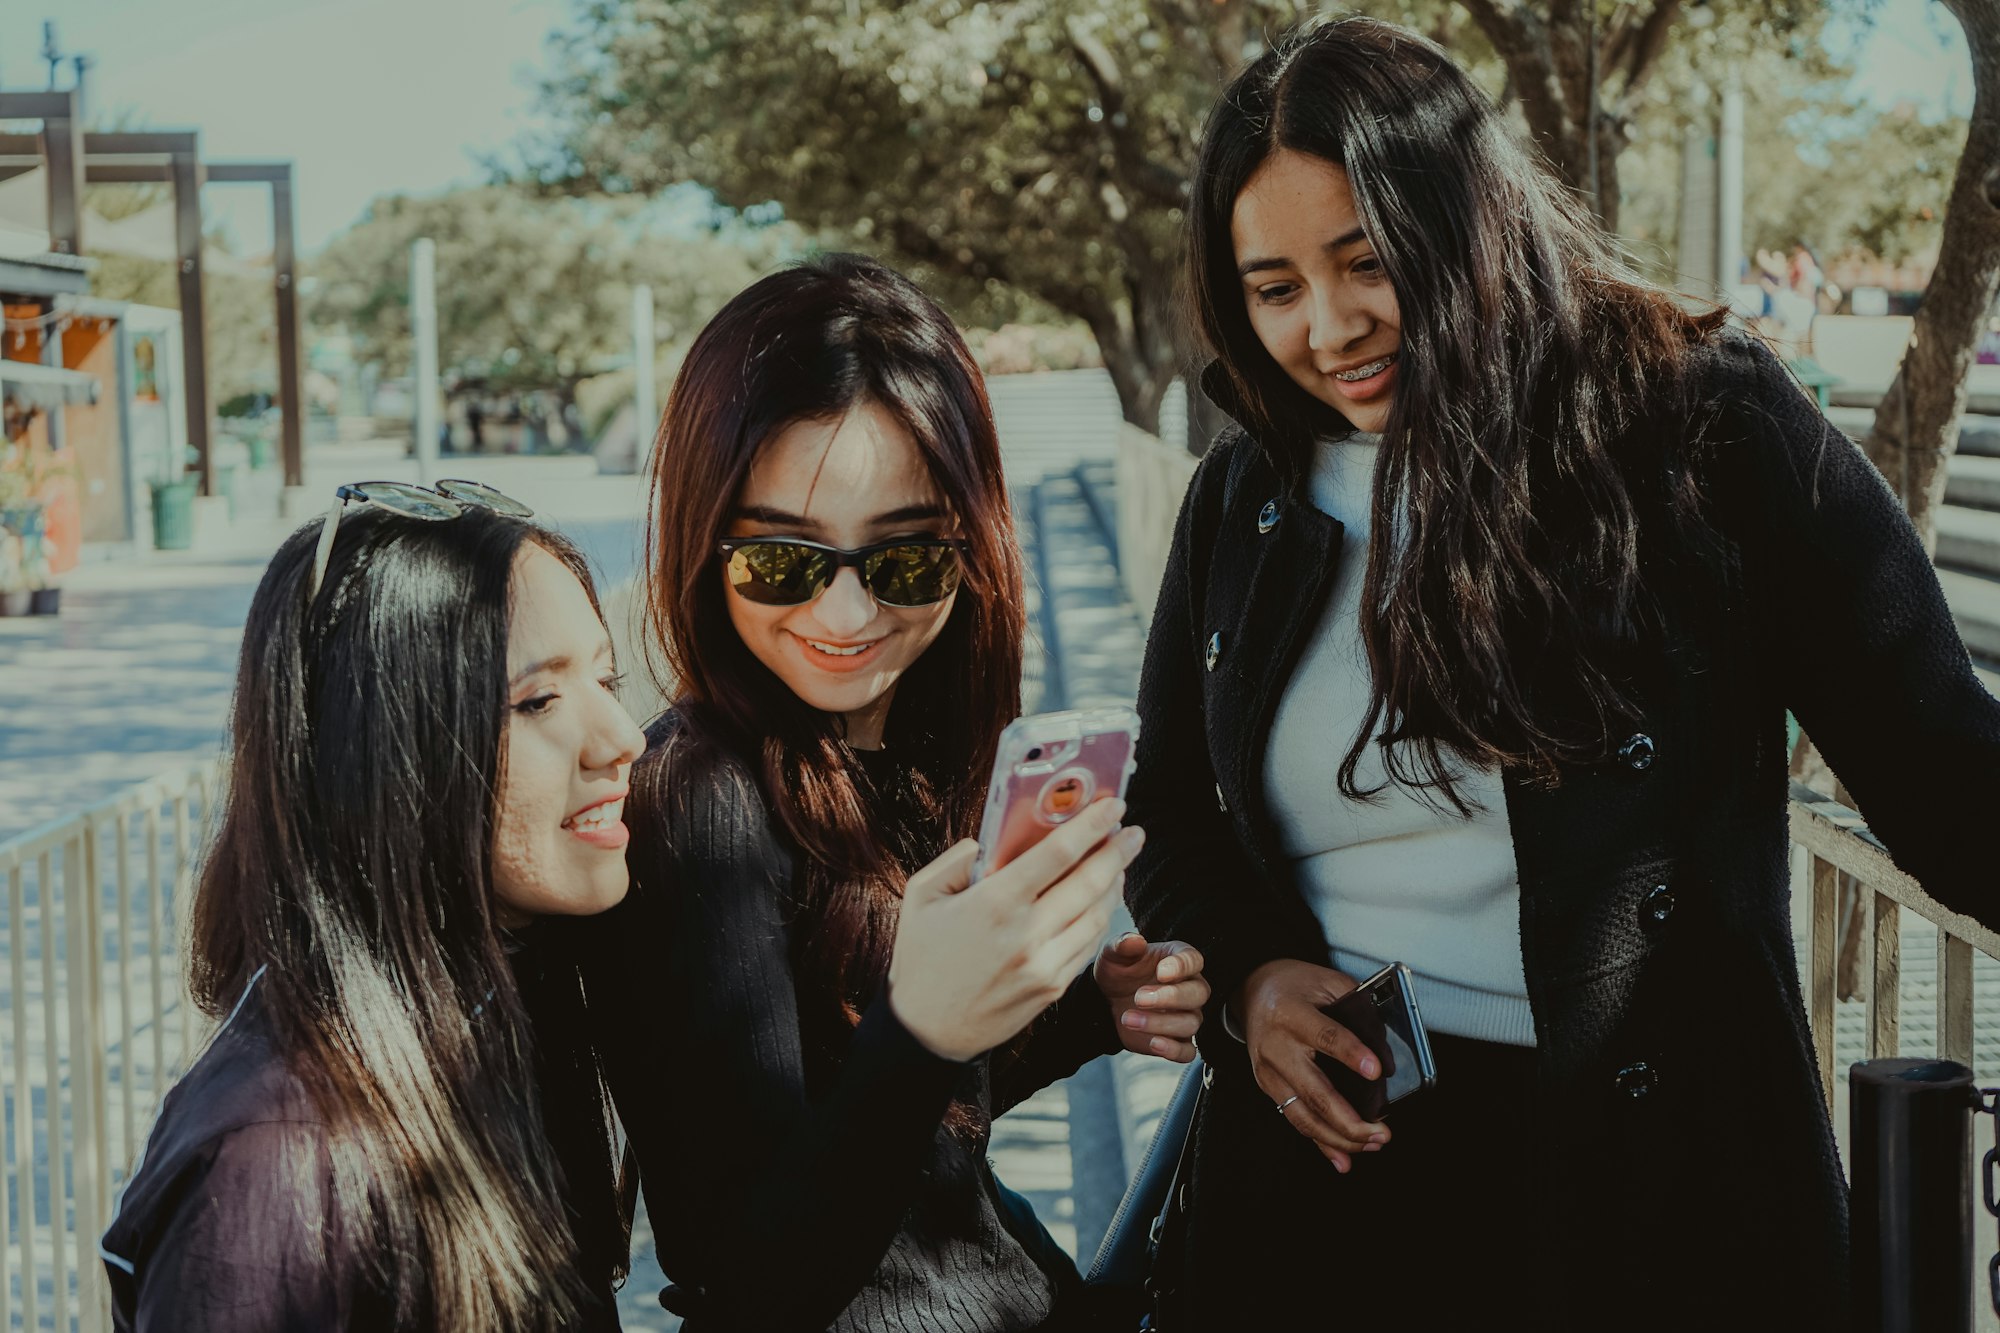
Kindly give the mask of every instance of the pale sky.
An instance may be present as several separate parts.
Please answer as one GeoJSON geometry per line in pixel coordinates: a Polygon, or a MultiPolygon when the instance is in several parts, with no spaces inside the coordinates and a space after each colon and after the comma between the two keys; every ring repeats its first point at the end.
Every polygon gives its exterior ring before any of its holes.
{"type": "MultiPolygon", "coordinates": [[[[356,219],[375,195],[400,191],[427,192],[482,179],[477,154],[499,151],[536,122],[532,75],[547,65],[546,39],[571,13],[567,0],[10,0],[0,8],[0,86],[17,91],[48,87],[47,67],[40,59],[42,19],[55,18],[63,51],[93,56],[90,89],[93,116],[132,114],[139,129],[199,128],[210,159],[291,159],[298,165],[299,244],[310,253],[356,219]]],[[[1876,101],[1969,110],[1972,90],[1969,59],[1955,22],[1932,0],[1885,0],[1878,22],[1859,48],[1857,86],[1876,101]]],[[[251,186],[208,187],[203,204],[211,219],[225,220],[247,253],[270,246],[266,204],[251,186]]]]}

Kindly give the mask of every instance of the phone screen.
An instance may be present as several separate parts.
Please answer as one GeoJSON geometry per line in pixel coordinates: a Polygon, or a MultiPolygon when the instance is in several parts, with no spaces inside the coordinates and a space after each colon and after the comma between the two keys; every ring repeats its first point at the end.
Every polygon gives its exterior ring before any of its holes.
{"type": "Polygon", "coordinates": [[[1384,1026],[1391,1057],[1385,1086],[1388,1099],[1393,1103],[1421,1088],[1423,1075],[1421,1062],[1418,1057],[1409,1007],[1393,1001],[1379,1006],[1384,1019],[1384,1026]]]}
{"type": "Polygon", "coordinates": [[[1431,1063],[1428,1044],[1405,970],[1391,966],[1364,984],[1382,1024],[1389,1058],[1384,1063],[1384,1088],[1387,1099],[1391,1104],[1423,1088],[1431,1063]]]}

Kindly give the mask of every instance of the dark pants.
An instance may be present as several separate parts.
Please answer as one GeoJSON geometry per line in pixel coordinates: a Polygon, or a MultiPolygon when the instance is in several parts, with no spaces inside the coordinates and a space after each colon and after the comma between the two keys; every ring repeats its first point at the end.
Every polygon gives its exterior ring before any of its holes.
{"type": "Polygon", "coordinates": [[[1206,1161],[1228,1160],[1228,1170],[1198,1168],[1190,1196],[1189,1251],[1198,1256],[1199,1269],[1166,1276],[1179,1295],[1162,1324],[1169,1333],[1304,1328],[1394,1333],[1533,1327],[1539,1302],[1530,1274],[1547,1272],[1546,1262],[1529,1263],[1538,1241],[1533,1223],[1538,1158],[1551,1148],[1555,1129],[1539,1121],[1529,1100],[1536,1082],[1534,1050],[1433,1035],[1439,1084],[1394,1107],[1386,1117],[1393,1139],[1379,1152],[1356,1155],[1352,1172],[1343,1176],[1283,1120],[1252,1081],[1240,1056],[1221,1067],[1199,1130],[1206,1161]],[[1210,1135],[1229,1135],[1232,1151],[1217,1155],[1205,1146],[1210,1135]]]}

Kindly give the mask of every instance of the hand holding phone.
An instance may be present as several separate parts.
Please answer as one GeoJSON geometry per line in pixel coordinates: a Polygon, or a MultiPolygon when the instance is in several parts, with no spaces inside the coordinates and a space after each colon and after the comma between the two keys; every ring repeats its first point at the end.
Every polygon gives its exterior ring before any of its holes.
{"type": "Polygon", "coordinates": [[[1344,1067],[1357,1084],[1376,1084],[1383,1076],[1383,1061],[1362,1038],[1325,1010],[1359,988],[1354,978],[1340,971],[1297,959],[1275,959],[1255,969],[1229,1002],[1229,1012],[1241,1026],[1256,1083],[1292,1129],[1308,1139],[1342,1173],[1352,1168],[1352,1154],[1381,1150],[1393,1136],[1387,1123],[1363,1116],[1331,1082],[1320,1060],[1324,1056],[1344,1067]]]}

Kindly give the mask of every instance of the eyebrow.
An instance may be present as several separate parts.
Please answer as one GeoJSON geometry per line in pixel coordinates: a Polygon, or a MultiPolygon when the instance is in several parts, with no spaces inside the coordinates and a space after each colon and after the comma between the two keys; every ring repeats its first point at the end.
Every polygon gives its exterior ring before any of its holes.
{"type": "MultiPolygon", "coordinates": [[[[740,520],[760,523],[775,527],[822,531],[825,525],[819,521],[772,506],[750,505],[737,508],[734,516],[740,520]]],[[[866,522],[869,527],[881,527],[944,520],[949,514],[940,504],[920,503],[905,506],[873,516],[866,522]]]]}
{"type": "MultiPolygon", "coordinates": [[[[542,672],[552,672],[559,673],[573,666],[576,659],[567,654],[559,654],[530,665],[514,675],[509,682],[510,690],[528,678],[542,672]]],[[[600,643],[593,657],[593,662],[610,659],[615,661],[615,649],[608,634],[600,643]]]]}
{"type": "MultiPolygon", "coordinates": [[[[1239,277],[1247,277],[1256,272],[1291,266],[1291,260],[1281,257],[1254,258],[1239,265],[1239,277]]],[[[1357,226],[1327,242],[1323,248],[1329,253],[1336,252],[1357,241],[1367,239],[1363,228],[1357,226]]]]}

